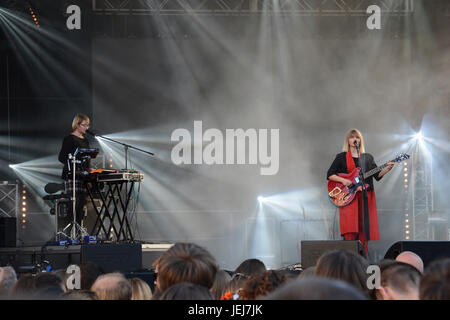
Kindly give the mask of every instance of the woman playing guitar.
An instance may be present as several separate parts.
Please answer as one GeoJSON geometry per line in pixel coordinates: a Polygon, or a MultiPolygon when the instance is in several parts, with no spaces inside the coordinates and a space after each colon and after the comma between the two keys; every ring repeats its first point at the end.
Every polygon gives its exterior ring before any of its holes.
{"type": "MultiPolygon", "coordinates": [[[[339,208],[340,220],[340,232],[345,240],[360,240],[363,244],[365,253],[367,254],[367,246],[368,240],[379,240],[379,232],[376,202],[372,176],[365,179],[366,188],[367,192],[365,193],[367,196],[365,200],[366,210],[363,207],[363,192],[357,192],[354,200],[347,205],[339,208]]],[[[372,155],[365,152],[364,141],[362,135],[358,129],[351,129],[347,134],[344,143],[343,152],[337,154],[327,173],[327,179],[333,181],[341,183],[348,187],[354,184],[352,181],[343,177],[338,174],[343,174],[352,173],[356,168],[360,167],[362,173],[366,172],[377,167],[372,155]]],[[[388,162],[388,166],[373,177],[378,181],[388,172],[393,168],[395,162],[388,162]]]]}

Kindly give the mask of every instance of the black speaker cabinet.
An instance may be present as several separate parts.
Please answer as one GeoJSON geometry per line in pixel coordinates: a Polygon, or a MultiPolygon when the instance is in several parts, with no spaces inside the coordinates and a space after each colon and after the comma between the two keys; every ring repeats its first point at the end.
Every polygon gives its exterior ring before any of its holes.
{"type": "Polygon", "coordinates": [[[153,262],[158,258],[166,251],[174,245],[172,244],[143,244],[142,247],[142,267],[145,269],[152,269],[153,262]]]}
{"type": "Polygon", "coordinates": [[[359,240],[351,241],[337,240],[339,241],[329,240],[322,240],[318,241],[301,241],[301,264],[303,269],[313,266],[315,266],[317,261],[321,255],[327,252],[335,250],[348,250],[363,256],[364,254],[363,248],[361,243],[359,240]]]}
{"type": "Polygon", "coordinates": [[[123,273],[136,271],[142,269],[142,247],[140,243],[119,243],[115,244],[89,244],[81,246],[81,261],[86,262],[90,261],[98,265],[103,268],[105,272],[113,272],[117,271],[123,273]]]}
{"type": "Polygon", "coordinates": [[[400,241],[393,244],[387,251],[384,258],[387,259],[395,259],[401,252],[406,251],[410,251],[415,253],[420,256],[424,263],[424,267],[434,260],[442,258],[446,258],[450,257],[450,241],[400,241]]]}
{"type": "Polygon", "coordinates": [[[0,217],[0,247],[16,247],[16,218],[14,217],[0,217]]]}

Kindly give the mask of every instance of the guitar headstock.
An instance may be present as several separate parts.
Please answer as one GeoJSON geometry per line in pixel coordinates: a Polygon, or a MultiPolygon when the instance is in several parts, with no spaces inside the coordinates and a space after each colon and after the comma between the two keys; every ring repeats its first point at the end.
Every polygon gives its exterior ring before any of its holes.
{"type": "Polygon", "coordinates": [[[410,158],[410,155],[409,155],[405,153],[400,153],[402,154],[396,155],[398,156],[394,159],[390,161],[396,162],[400,162],[406,160],[410,158]]]}

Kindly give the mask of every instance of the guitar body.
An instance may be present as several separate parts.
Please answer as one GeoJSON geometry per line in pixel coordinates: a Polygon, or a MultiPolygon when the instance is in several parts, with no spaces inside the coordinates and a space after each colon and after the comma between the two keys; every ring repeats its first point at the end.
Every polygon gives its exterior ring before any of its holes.
{"type": "MultiPolygon", "coordinates": [[[[362,169],[356,167],[351,173],[347,174],[337,174],[339,176],[352,181],[352,185],[348,187],[338,182],[328,180],[328,194],[331,201],[338,207],[343,207],[351,203],[354,199],[358,191],[362,191],[362,186],[360,174],[362,169]]],[[[395,159],[391,160],[386,163],[363,174],[364,178],[365,179],[379,172],[386,167],[387,167],[389,162],[400,162],[408,159],[411,157],[407,154],[403,153],[398,155],[395,159]]],[[[366,188],[370,186],[367,183],[366,188]]]]}
{"type": "MultiPolygon", "coordinates": [[[[362,185],[360,181],[360,168],[355,168],[351,173],[347,174],[337,174],[341,177],[352,181],[352,185],[348,187],[339,182],[328,180],[328,194],[331,201],[338,207],[343,207],[351,203],[354,199],[358,191],[362,190],[362,185]]],[[[366,184],[366,188],[370,185],[366,184]]]]}

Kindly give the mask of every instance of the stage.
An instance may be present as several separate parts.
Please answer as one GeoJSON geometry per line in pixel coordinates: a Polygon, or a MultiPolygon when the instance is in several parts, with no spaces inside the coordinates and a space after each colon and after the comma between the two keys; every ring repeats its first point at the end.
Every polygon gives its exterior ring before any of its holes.
{"type": "Polygon", "coordinates": [[[18,273],[35,273],[41,271],[49,271],[66,270],[68,266],[73,264],[77,265],[89,261],[101,266],[105,272],[112,272],[117,271],[123,273],[149,271],[153,269],[152,264],[159,256],[174,244],[151,244],[129,243],[104,243],[102,244],[95,244],[59,246],[52,245],[28,247],[6,247],[0,248],[0,266],[4,266],[9,265],[13,266],[18,273]]]}
{"type": "Polygon", "coordinates": [[[81,263],[90,252],[103,245],[58,247],[44,245],[61,229],[54,211],[66,225],[75,188],[77,214],[99,239],[132,246],[134,264],[126,265],[126,258],[105,266],[123,269],[148,269],[161,250],[145,246],[190,242],[208,249],[222,269],[233,270],[247,258],[258,258],[273,270],[300,263],[304,241],[342,241],[340,210],[328,191],[328,170],[340,153],[339,174],[350,173],[341,153],[353,150],[352,159],[368,153],[379,171],[366,178],[373,181],[379,239],[368,244],[368,262],[378,263],[394,243],[405,241],[449,241],[450,176],[450,95],[447,84],[450,77],[450,3],[446,0],[309,0],[145,1],[105,0],[74,0],[70,2],[47,0],[14,0],[0,3],[0,243],[2,262],[30,268],[49,263],[52,269],[64,268],[71,263],[81,263]],[[347,133],[355,127],[360,133],[360,153],[348,143],[347,133]],[[45,188],[50,184],[62,187],[52,194],[45,188]],[[85,181],[80,190],[69,173],[75,173],[75,182],[85,181]],[[18,246],[8,249],[3,240],[18,246]],[[2,221],[15,218],[15,225],[2,221]],[[143,244],[138,250],[132,244],[143,244]]]}

